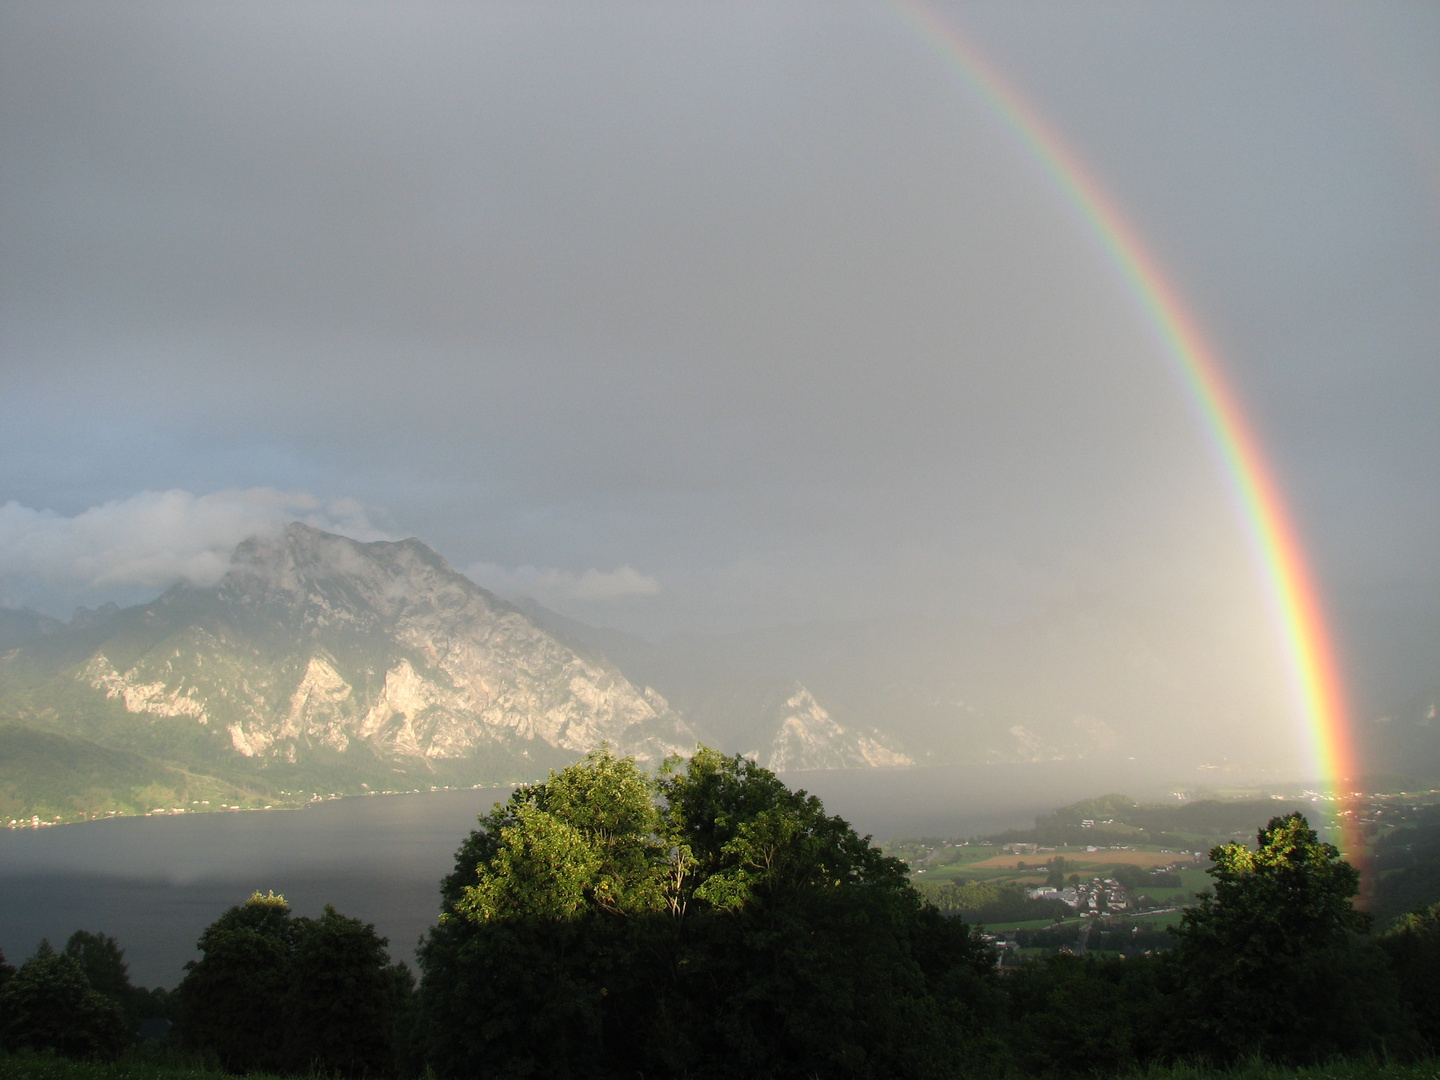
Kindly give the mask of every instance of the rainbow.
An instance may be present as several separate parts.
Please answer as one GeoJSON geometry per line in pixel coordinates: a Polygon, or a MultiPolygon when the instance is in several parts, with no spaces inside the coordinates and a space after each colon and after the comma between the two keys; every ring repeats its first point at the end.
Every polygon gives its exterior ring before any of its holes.
{"type": "MultiPolygon", "coordinates": [[[[1306,728],[1313,768],[1333,800],[1345,801],[1358,770],[1340,677],[1323,610],[1305,555],[1269,464],[1213,349],[1139,236],[1075,154],[1024,98],[951,26],[918,0],[890,0],[889,5],[961,78],[1018,142],[1024,154],[1038,164],[1116,268],[1161,344],[1212,447],[1242,518],[1283,643],[1297,704],[1306,728]]],[[[1357,852],[1353,815],[1337,805],[1342,848],[1357,852]]]]}

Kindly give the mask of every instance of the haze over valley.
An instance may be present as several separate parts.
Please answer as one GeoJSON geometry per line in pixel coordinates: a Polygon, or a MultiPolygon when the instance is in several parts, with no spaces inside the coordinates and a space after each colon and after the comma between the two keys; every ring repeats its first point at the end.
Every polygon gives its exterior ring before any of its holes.
{"type": "MultiPolygon", "coordinates": [[[[0,658],[0,708],[10,723],[0,729],[0,815],[14,825],[142,813],[300,804],[324,796],[532,781],[604,745],[654,768],[705,743],[782,771],[1085,762],[1089,776],[1192,789],[1321,781],[1281,771],[1245,740],[1246,758],[1231,755],[1195,702],[1215,706],[1162,620],[1125,624],[1118,612],[1083,606],[1010,626],[984,628],[895,619],[680,639],[662,645],[567,619],[531,601],[513,605],[477,586],[417,540],[359,542],[294,523],[239,544],[223,577],[213,586],[178,584],[144,606],[78,611],[66,626],[31,612],[4,611],[8,650],[0,658]],[[1210,743],[1188,742],[1174,731],[1207,721],[1210,743]]],[[[1397,766],[1411,769],[1435,758],[1433,704],[1423,700],[1371,729],[1397,766]]]]}

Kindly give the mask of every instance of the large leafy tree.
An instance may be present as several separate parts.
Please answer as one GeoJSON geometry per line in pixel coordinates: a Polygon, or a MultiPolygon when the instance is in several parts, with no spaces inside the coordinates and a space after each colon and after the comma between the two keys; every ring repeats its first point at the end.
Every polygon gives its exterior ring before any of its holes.
{"type": "Polygon", "coordinates": [[[394,1071],[396,1062],[395,1037],[398,1017],[410,995],[414,979],[402,965],[392,965],[386,951],[387,939],[376,935],[373,925],[340,914],[328,904],[320,918],[296,920],[294,945],[289,962],[289,983],[285,996],[285,1059],[291,1070],[321,1070],[346,1076],[386,1076],[394,1071]]]}
{"type": "Polygon", "coordinates": [[[134,1030],[142,1016],[156,1015],[157,1011],[150,992],[131,985],[123,950],[116,939],[103,933],[77,930],[67,939],[63,952],[77,961],[92,989],[108,998],[121,1008],[128,1029],[134,1030]]]}
{"type": "Polygon", "coordinates": [[[643,965],[624,962],[645,955],[646,918],[664,911],[666,844],[652,782],[630,761],[603,751],[539,784],[523,787],[481,820],[457,853],[455,871],[442,882],[443,916],[420,952],[427,1060],[444,1075],[548,1073],[567,1076],[572,1062],[593,1060],[605,1040],[606,1017],[616,1015],[616,1004],[644,993],[643,965]]]}
{"type": "Polygon", "coordinates": [[[203,931],[197,945],[202,956],[186,965],[187,973],[177,991],[181,1001],[180,1037],[186,1045],[212,1053],[230,1070],[277,1068],[283,1063],[284,1004],[289,982],[289,957],[295,942],[295,928],[284,896],[255,892],[245,903],[232,907],[203,931]]]}
{"type": "Polygon", "coordinates": [[[283,896],[256,892],[244,903],[231,908],[203,932],[198,944],[202,957],[190,963],[179,989],[182,1039],[190,1047],[212,1053],[230,1070],[320,1071],[348,1076],[389,1075],[396,1069],[396,1021],[410,990],[408,972],[390,964],[385,939],[376,935],[373,926],[341,915],[328,905],[320,919],[294,918],[283,896]]]}
{"type": "Polygon", "coordinates": [[[665,1001],[670,1003],[655,1045],[674,1049],[664,1061],[671,1070],[714,1054],[708,1071],[736,1075],[903,1075],[925,1070],[932,1056],[961,1057],[958,1002],[976,997],[959,993],[955,978],[988,978],[988,957],[963,926],[937,918],[908,884],[903,863],[885,856],[839,817],[827,815],[819,798],[790,790],[773,774],[751,761],[702,749],[682,768],[673,768],[659,783],[675,841],[694,863],[677,896],[685,918],[665,1001]],[[936,992],[949,979],[950,994],[936,992]]]}
{"type": "Polygon", "coordinates": [[[1255,849],[1234,842],[1211,849],[1213,889],[1184,915],[1176,933],[1174,960],[1179,970],[1184,1009],[1179,1048],[1226,1060],[1249,1054],[1294,1061],[1315,1060],[1332,1054],[1377,1047],[1400,1034],[1393,984],[1380,953],[1359,937],[1368,929],[1369,918],[1351,905],[1360,883],[1359,872],[1342,858],[1334,845],[1321,841],[1304,816],[1296,813],[1270,820],[1258,833],[1255,849]]]}
{"type": "Polygon", "coordinates": [[[1261,947],[1266,956],[1291,955],[1337,942],[1369,928],[1368,916],[1354,908],[1351,899],[1359,893],[1360,873],[1341,857],[1336,846],[1322,841],[1301,813],[1271,819],[1258,833],[1256,850],[1234,842],[1211,850],[1213,892],[1202,895],[1199,905],[1187,911],[1178,935],[1182,947],[1225,950],[1242,967],[1257,966],[1243,956],[1261,947]]]}
{"type": "Polygon", "coordinates": [[[423,1011],[429,1064],[443,1076],[770,1075],[905,1076],[954,1065],[977,1009],[988,1007],[989,955],[964,926],[941,918],[909,888],[902,864],[885,856],[819,803],[752,762],[703,749],[655,779],[605,749],[498,804],[458,850],[455,871],[442,882],[442,917],[421,950],[423,1011]]]}
{"type": "Polygon", "coordinates": [[[73,1058],[108,1058],[120,1053],[131,1037],[122,1010],[114,1001],[92,988],[77,958],[63,952],[57,953],[43,940],[36,953],[0,987],[0,1046],[9,1051],[48,1050],[73,1058]]]}

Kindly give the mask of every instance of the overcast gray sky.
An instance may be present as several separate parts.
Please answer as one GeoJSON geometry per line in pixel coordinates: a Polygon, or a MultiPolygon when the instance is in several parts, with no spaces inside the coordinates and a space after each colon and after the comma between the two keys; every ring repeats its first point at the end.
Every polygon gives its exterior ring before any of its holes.
{"type": "MultiPolygon", "coordinates": [[[[67,614],[73,603],[144,599],[181,575],[208,581],[243,534],[297,516],[363,538],[416,535],[482,582],[587,620],[654,634],[902,612],[999,620],[1085,595],[1194,612],[1198,638],[1271,664],[1276,633],[1223,476],[1134,298],[1036,161],[894,5],[879,3],[58,3],[16,0],[0,8],[0,602],[67,614]]],[[[1357,698],[1410,694],[1435,677],[1440,638],[1440,6],[1420,3],[1065,3],[931,4],[1034,105],[1122,208],[1216,347],[1273,463],[1321,583],[1357,698]]]]}

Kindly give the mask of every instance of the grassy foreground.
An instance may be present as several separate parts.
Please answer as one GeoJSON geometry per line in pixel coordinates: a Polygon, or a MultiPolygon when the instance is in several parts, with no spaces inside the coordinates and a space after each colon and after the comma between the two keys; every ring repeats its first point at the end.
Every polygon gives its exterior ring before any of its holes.
{"type": "MultiPolygon", "coordinates": [[[[23,1054],[13,1055],[0,1053],[0,1080],[236,1080],[236,1076],[210,1066],[123,1058],[117,1061],[101,1063],[79,1062],[48,1055],[23,1054]]],[[[272,1074],[252,1073],[246,1074],[246,1080],[289,1080],[272,1074]]]]}
{"type": "MultiPolygon", "coordinates": [[[[1257,1062],[1226,1070],[1187,1066],[1156,1067],[1118,1076],[1114,1080],[1440,1080],[1440,1058],[1405,1065],[1362,1061],[1341,1061],[1321,1066],[1290,1068],[1257,1062]]],[[[205,1065],[130,1059],[107,1063],[76,1062],[45,1055],[11,1055],[0,1052],[0,1080],[236,1080],[236,1076],[205,1065]]],[[[246,1073],[243,1080],[317,1080],[313,1077],[284,1078],[265,1073],[246,1073]]]]}
{"type": "Polygon", "coordinates": [[[1116,1080],[1440,1080],[1440,1058],[1406,1064],[1397,1064],[1368,1061],[1344,1060],[1324,1065],[1300,1068],[1285,1067],[1261,1062],[1253,1062],[1228,1070],[1188,1066],[1153,1067],[1146,1070],[1125,1074],[1116,1080]]]}

